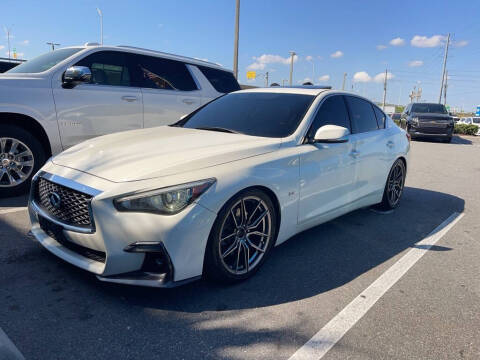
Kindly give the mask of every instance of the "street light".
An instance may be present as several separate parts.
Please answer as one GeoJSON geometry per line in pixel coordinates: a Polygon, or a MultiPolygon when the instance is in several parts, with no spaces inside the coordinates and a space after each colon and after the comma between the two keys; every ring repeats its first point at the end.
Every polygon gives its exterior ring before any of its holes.
{"type": "Polygon", "coordinates": [[[59,46],[61,44],[52,42],[47,42],[46,44],[51,46],[52,51],[56,50],[55,49],[55,46],[59,46]]]}
{"type": "Polygon", "coordinates": [[[103,44],[103,16],[102,11],[98,8],[96,8],[98,14],[100,18],[100,33],[101,31],[100,42],[102,46],[103,44]]]}
{"type": "Polygon", "coordinates": [[[297,54],[293,51],[290,51],[291,58],[290,63],[290,72],[289,81],[289,85],[292,86],[293,67],[294,57],[297,54]]]}

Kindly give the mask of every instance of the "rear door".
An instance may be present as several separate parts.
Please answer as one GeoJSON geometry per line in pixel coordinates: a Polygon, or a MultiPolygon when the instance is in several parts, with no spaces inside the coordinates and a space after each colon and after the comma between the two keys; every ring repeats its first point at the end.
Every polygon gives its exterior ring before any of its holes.
{"type": "Polygon", "coordinates": [[[383,190],[385,183],[387,169],[389,165],[385,158],[388,147],[394,145],[385,137],[385,121],[380,121],[380,127],[377,121],[374,109],[375,105],[364,99],[354,96],[345,96],[348,107],[352,126],[352,133],[351,137],[352,147],[351,157],[356,160],[356,185],[353,193],[353,201],[357,200],[383,190]]]}
{"type": "MultiPolygon", "coordinates": [[[[351,157],[352,143],[349,141],[344,143],[321,144],[308,142],[302,145],[303,149],[300,156],[300,197],[298,217],[299,223],[314,221],[324,214],[348,204],[351,200],[351,194],[355,187],[355,174],[356,160],[351,157]]],[[[313,139],[314,134],[323,125],[337,125],[351,129],[347,109],[342,95],[333,95],[326,98],[321,104],[307,135],[307,139],[313,139]]]]}
{"type": "Polygon", "coordinates": [[[181,116],[188,114],[199,107],[201,104],[201,92],[185,63],[179,61],[158,57],[136,54],[131,56],[131,64],[134,69],[134,79],[135,85],[139,86],[143,95],[144,128],[172,124],[179,120],[181,116]]]}
{"type": "Polygon", "coordinates": [[[132,87],[131,80],[131,70],[128,65],[126,53],[114,51],[101,51],[88,55],[74,65],[90,67],[92,75],[91,82],[87,84],[81,84],[71,88],[63,88],[60,79],[52,84],[61,140],[64,149],[90,138],[115,132],[141,128],[143,121],[142,94],[139,88],[132,87]]]}

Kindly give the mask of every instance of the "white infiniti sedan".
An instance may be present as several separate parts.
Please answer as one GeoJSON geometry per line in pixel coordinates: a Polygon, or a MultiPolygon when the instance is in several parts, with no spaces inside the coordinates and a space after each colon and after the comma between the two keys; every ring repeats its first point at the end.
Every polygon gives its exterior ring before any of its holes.
{"type": "Polygon", "coordinates": [[[173,126],[137,130],[98,137],[75,146],[51,159],[34,177],[29,204],[33,235],[44,247],[67,262],[96,274],[103,281],[150,286],[175,286],[202,276],[228,282],[246,279],[260,268],[273,247],[302,231],[359,208],[375,204],[384,209],[392,209],[398,206],[404,187],[410,143],[409,136],[374,104],[352,93],[311,87],[305,88],[272,88],[238,91],[219,98],[183,118],[173,126]]]}

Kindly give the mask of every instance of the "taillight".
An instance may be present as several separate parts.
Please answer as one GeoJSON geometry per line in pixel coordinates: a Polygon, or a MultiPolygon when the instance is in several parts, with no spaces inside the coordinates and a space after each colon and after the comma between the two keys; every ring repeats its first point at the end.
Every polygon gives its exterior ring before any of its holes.
{"type": "Polygon", "coordinates": [[[406,136],[409,143],[411,142],[411,135],[408,133],[406,133],[406,136]]]}

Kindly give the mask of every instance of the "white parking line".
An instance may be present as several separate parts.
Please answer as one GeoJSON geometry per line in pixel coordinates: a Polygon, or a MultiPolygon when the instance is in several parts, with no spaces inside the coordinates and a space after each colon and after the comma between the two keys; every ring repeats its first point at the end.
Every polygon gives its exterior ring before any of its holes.
{"type": "Polygon", "coordinates": [[[394,264],[349,304],[318,332],[306,343],[291,356],[289,360],[320,359],[358,322],[379,299],[444,235],[462,218],[464,214],[455,212],[438,226],[425,238],[419,242],[400,259],[394,264]]]}
{"type": "Polygon", "coordinates": [[[8,337],[2,329],[0,327],[0,359],[15,360],[25,360],[24,356],[23,356],[13,343],[8,337]]]}
{"type": "Polygon", "coordinates": [[[16,208],[12,208],[1,210],[0,211],[0,215],[5,214],[17,212],[23,211],[27,210],[27,207],[14,207],[16,208]]]}

